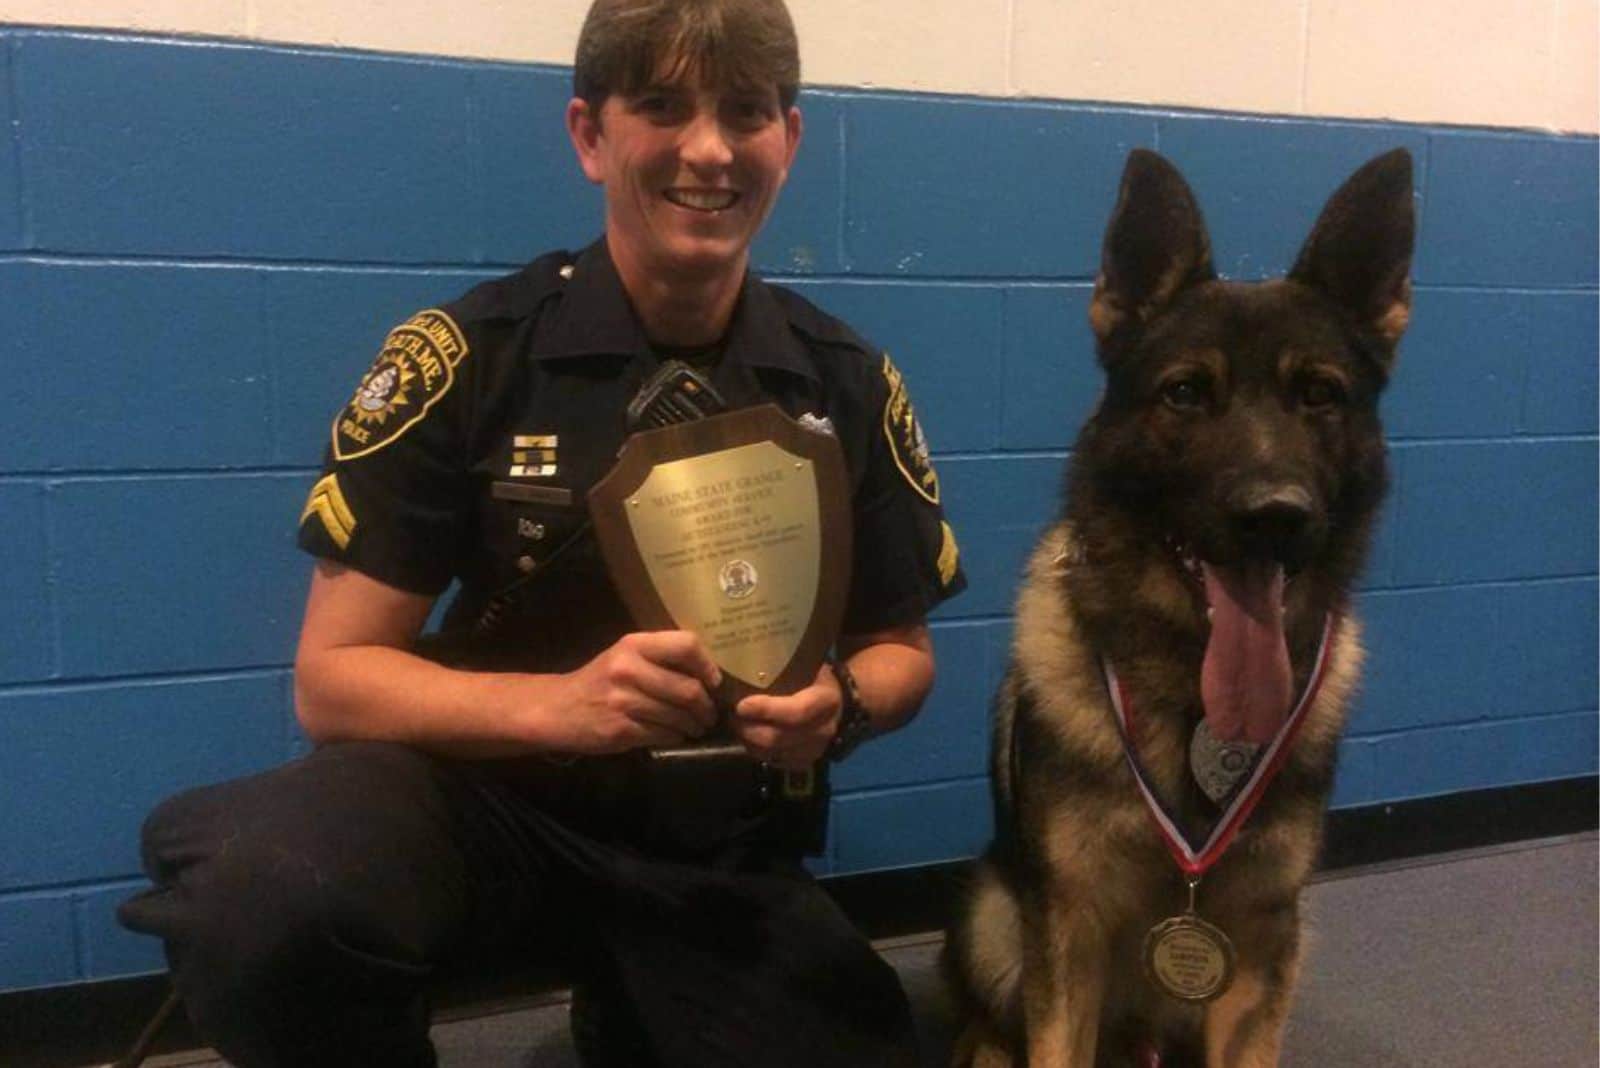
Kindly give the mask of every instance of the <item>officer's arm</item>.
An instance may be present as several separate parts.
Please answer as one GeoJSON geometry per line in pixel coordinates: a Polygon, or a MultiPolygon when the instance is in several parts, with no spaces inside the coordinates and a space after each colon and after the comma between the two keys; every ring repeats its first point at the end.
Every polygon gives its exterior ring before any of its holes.
{"type": "Polygon", "coordinates": [[[837,642],[838,649],[856,682],[861,702],[871,721],[874,734],[898,729],[913,717],[932,688],[936,676],[932,642],[926,624],[919,621],[867,634],[843,636],[837,642]]]}
{"type": "Polygon", "coordinates": [[[674,631],[627,637],[575,672],[564,674],[482,673],[443,668],[410,652],[432,606],[432,598],[400,590],[349,568],[319,560],[313,576],[295,664],[295,709],[301,725],[316,743],[358,739],[396,741],[452,757],[494,757],[536,752],[616,752],[644,745],[675,745],[702,732],[715,716],[700,675],[710,678],[715,669],[693,636],[674,631]]]}
{"type": "Polygon", "coordinates": [[[346,567],[319,560],[312,579],[295,663],[295,703],[298,720],[315,742],[361,739],[403,742],[451,756],[492,756],[527,750],[517,742],[519,733],[532,742],[537,724],[523,722],[532,709],[530,681],[521,677],[480,675],[440,667],[409,652],[427,618],[434,598],[400,590],[346,567]]]}

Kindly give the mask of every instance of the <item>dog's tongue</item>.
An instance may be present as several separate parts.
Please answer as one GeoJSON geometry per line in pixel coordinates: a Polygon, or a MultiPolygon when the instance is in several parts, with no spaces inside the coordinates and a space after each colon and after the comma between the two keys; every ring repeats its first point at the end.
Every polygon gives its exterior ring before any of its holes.
{"type": "Polygon", "coordinates": [[[1204,585],[1211,610],[1211,630],[1202,668],[1201,685],[1205,716],[1213,734],[1222,741],[1243,740],[1258,744],[1270,742],[1287,717],[1292,699],[1292,674],[1283,627],[1284,571],[1279,565],[1250,563],[1230,568],[1202,563],[1204,585]]]}

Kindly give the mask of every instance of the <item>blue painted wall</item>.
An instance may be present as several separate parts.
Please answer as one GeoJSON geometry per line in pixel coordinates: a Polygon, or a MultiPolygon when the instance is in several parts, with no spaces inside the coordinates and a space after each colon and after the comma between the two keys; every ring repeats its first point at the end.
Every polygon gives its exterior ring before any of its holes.
{"type": "MultiPolygon", "coordinates": [[[[292,533],[332,416],[393,322],[554,246],[583,244],[598,230],[598,196],[579,179],[559,122],[568,82],[561,69],[0,28],[0,547],[0,989],[159,969],[157,947],[116,929],[110,911],[139,882],[135,833],[145,810],[175,789],[272,765],[297,752],[287,670],[308,571],[292,533]]],[[[1593,138],[855,92],[809,91],[802,160],[758,251],[761,270],[788,279],[889,348],[908,375],[935,448],[973,587],[936,618],[941,685],[919,722],[843,767],[828,871],[841,872],[965,857],[987,839],[986,702],[1004,662],[1010,601],[1021,559],[1053,509],[1063,456],[1097,389],[1085,312],[1100,236],[1125,151],[1141,144],[1165,151],[1188,173],[1210,218],[1220,267],[1235,278],[1282,271],[1326,196],[1360,161],[1394,144],[1410,145],[1420,164],[1421,237],[1415,318],[1387,409],[1398,479],[1362,603],[1375,650],[1335,797],[1344,806],[1596,771],[1596,144],[1593,138]]]]}

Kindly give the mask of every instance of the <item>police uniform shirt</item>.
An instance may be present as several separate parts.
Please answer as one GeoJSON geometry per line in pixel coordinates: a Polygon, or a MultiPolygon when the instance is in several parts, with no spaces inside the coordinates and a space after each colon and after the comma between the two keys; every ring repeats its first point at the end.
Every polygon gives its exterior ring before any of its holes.
{"type": "MultiPolygon", "coordinates": [[[[301,548],[403,590],[436,597],[455,579],[461,588],[444,625],[447,631],[475,619],[493,594],[538,571],[529,606],[523,670],[573,670],[634,628],[609,579],[586,521],[585,492],[611,469],[626,435],[626,407],[663,356],[647,341],[602,239],[577,256],[552,252],[510,276],[480,285],[452,304],[419,312],[391,332],[348,403],[334,418],[323,476],[308,496],[298,532],[301,548]]],[[[789,416],[838,435],[851,483],[855,547],[843,634],[865,633],[915,621],[965,586],[953,533],[943,516],[937,477],[902,378],[889,358],[796,294],[747,276],[710,376],[730,408],[775,401],[789,416]]]]}

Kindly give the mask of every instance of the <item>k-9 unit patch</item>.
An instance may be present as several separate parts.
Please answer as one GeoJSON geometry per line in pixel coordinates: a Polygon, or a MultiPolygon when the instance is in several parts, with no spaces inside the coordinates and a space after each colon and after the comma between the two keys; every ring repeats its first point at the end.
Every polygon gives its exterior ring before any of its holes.
{"type": "Polygon", "coordinates": [[[930,503],[938,504],[940,496],[938,478],[931,462],[929,446],[917,420],[902,376],[885,352],[883,359],[882,372],[889,386],[890,394],[884,409],[884,430],[895,462],[912,487],[930,503]]]}
{"type": "Polygon", "coordinates": [[[336,417],[332,430],[333,451],[338,460],[349,460],[372,453],[399,438],[406,430],[417,423],[454,383],[454,369],[470,350],[458,325],[445,313],[435,309],[423,310],[391,331],[348,405],[336,417]]]}

